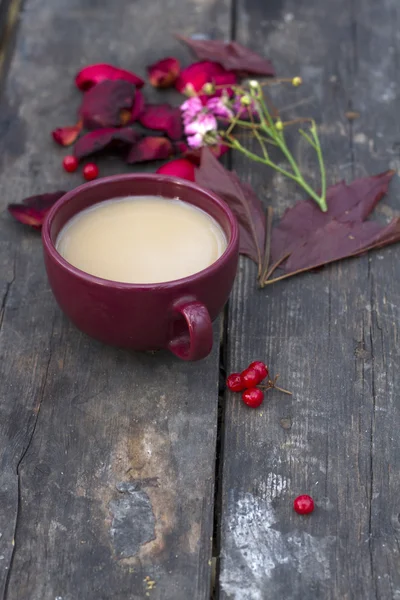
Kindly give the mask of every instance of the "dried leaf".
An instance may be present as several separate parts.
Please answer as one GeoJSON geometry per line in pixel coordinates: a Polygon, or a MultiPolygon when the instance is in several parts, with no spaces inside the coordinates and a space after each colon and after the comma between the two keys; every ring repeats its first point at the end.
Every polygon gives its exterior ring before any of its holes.
{"type": "Polygon", "coordinates": [[[179,158],[171,161],[163,165],[158,169],[157,169],[156,173],[161,174],[178,177],[190,181],[195,181],[195,166],[192,162],[188,160],[183,158],[179,158]]]}
{"type": "Polygon", "coordinates": [[[284,275],[271,279],[267,283],[322,266],[337,260],[361,254],[371,249],[382,247],[400,240],[400,218],[393,219],[389,225],[383,226],[376,222],[366,220],[386,191],[395,171],[388,171],[381,174],[356,180],[348,185],[342,182],[329,188],[327,195],[328,211],[323,214],[311,200],[299,202],[292,208],[287,210],[278,226],[272,230],[271,267],[268,277],[278,268],[283,269],[284,275]]]}
{"type": "Polygon", "coordinates": [[[46,215],[54,204],[58,200],[67,192],[63,191],[55,191],[57,192],[37,195],[26,198],[19,204],[9,204],[7,208],[10,213],[17,221],[30,226],[40,231],[46,215]]]}
{"type": "Polygon", "coordinates": [[[171,142],[168,138],[147,136],[142,139],[132,147],[127,159],[128,164],[134,164],[144,162],[169,158],[173,154],[174,150],[171,142]]]}
{"type": "Polygon", "coordinates": [[[167,57],[147,67],[150,82],[154,87],[161,88],[167,88],[172,86],[176,80],[180,72],[180,64],[177,58],[171,57],[167,57]]]}
{"type": "Polygon", "coordinates": [[[83,91],[86,91],[101,82],[107,80],[113,81],[118,80],[123,80],[134,85],[138,88],[140,88],[145,84],[144,80],[139,77],[134,73],[123,69],[118,68],[108,64],[101,63],[87,66],[80,70],[76,76],[75,80],[77,87],[83,91]]]}
{"type": "Polygon", "coordinates": [[[95,129],[109,127],[117,127],[123,125],[125,120],[123,109],[131,110],[134,103],[135,93],[136,87],[132,84],[124,80],[110,81],[106,80],[96,85],[84,94],[79,113],[83,121],[84,125],[88,129],[95,129]]]}
{"type": "Polygon", "coordinates": [[[83,124],[82,120],[79,120],[77,124],[73,126],[68,126],[56,129],[52,131],[52,136],[55,141],[59,144],[65,147],[71,145],[75,142],[78,137],[81,130],[82,130],[83,124]]]}
{"type": "MultiPolygon", "coordinates": [[[[373,210],[386,191],[395,171],[388,171],[381,174],[356,180],[348,185],[342,182],[328,188],[327,195],[328,212],[323,213],[312,200],[301,201],[285,212],[278,226],[273,229],[271,247],[271,265],[281,260],[283,256],[291,253],[318,229],[322,228],[333,219],[342,222],[351,222],[364,221],[373,210]]],[[[284,267],[284,261],[280,266],[284,267]]]]}
{"type": "Polygon", "coordinates": [[[139,122],[146,128],[164,132],[165,132],[171,140],[180,140],[183,135],[183,125],[181,112],[179,107],[173,107],[166,103],[163,104],[150,104],[146,105],[143,112],[139,117],[139,122]]]}
{"type": "Polygon", "coordinates": [[[176,35],[177,39],[185,43],[196,55],[200,60],[207,61],[214,61],[222,65],[225,69],[237,72],[243,75],[251,75],[274,76],[275,72],[271,62],[263,57],[235,41],[226,42],[215,40],[196,40],[180,35],[176,35]]]}
{"type": "Polygon", "coordinates": [[[249,184],[241,182],[236,174],[225,169],[209,148],[203,148],[200,167],[196,173],[196,182],[200,185],[213,191],[224,199],[230,207],[238,220],[240,232],[240,252],[251,258],[258,266],[260,271],[265,237],[265,219],[262,204],[249,184]]]}
{"type": "Polygon", "coordinates": [[[324,227],[315,231],[288,259],[284,269],[286,273],[295,273],[316,268],[341,259],[361,254],[371,249],[379,248],[392,243],[400,241],[400,218],[395,218],[386,227],[374,221],[350,222],[340,222],[333,220],[324,227]]]}
{"type": "Polygon", "coordinates": [[[128,126],[123,128],[110,128],[98,129],[90,132],[81,137],[74,146],[74,155],[79,159],[83,158],[109,148],[117,149],[120,148],[129,148],[139,140],[143,135],[128,126]]]}

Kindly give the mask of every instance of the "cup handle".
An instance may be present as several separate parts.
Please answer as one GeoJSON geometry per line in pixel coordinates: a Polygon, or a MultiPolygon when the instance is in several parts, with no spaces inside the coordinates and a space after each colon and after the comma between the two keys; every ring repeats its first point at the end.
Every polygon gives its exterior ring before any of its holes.
{"type": "Polygon", "coordinates": [[[205,358],[211,352],[213,341],[213,332],[211,319],[207,309],[201,302],[192,300],[183,299],[174,304],[174,310],[183,316],[187,325],[188,332],[180,335],[169,342],[168,347],[170,351],[182,360],[193,361],[205,358]]]}

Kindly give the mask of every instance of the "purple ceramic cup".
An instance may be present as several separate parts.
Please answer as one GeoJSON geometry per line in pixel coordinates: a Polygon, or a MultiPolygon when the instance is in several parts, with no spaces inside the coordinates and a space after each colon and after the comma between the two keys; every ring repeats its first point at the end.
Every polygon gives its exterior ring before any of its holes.
{"type": "Polygon", "coordinates": [[[212,324],[228,299],[236,274],[239,251],[239,232],[236,220],[226,203],[215,194],[188,181],[156,174],[127,174],[108,177],[89,182],[65,194],[52,208],[45,220],[42,231],[45,263],[49,281],[59,306],[77,327],[88,335],[105,343],[121,347],[144,351],[166,348],[183,360],[198,360],[207,356],[211,351],[213,339],[212,324]],[[178,198],[204,210],[218,222],[226,234],[228,245],[222,256],[206,269],[182,279],[154,284],[132,284],[110,281],[86,273],[68,263],[58,252],[55,247],[58,234],[64,225],[77,213],[99,202],[130,195],[137,196],[155,195],[170,198],[178,198]]]}

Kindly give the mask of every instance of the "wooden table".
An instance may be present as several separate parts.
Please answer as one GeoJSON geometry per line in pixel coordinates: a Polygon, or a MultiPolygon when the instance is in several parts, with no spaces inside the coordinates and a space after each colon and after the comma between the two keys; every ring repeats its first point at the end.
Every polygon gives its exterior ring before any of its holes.
{"type": "MultiPolygon", "coordinates": [[[[164,56],[176,55],[189,64],[189,55],[171,36],[175,32],[238,40],[272,59],[280,76],[301,75],[306,83],[301,89],[280,88],[273,98],[290,113],[313,115],[320,124],[329,182],[400,167],[399,86],[400,52],[400,5],[398,0],[103,0],[26,0],[16,23],[3,38],[3,77],[0,116],[1,146],[0,297],[0,597],[9,600],[204,600],[213,592],[222,600],[400,599],[400,398],[399,349],[400,289],[399,247],[392,247],[257,291],[254,264],[242,258],[235,287],[224,316],[215,325],[215,343],[211,357],[197,364],[185,364],[164,353],[153,356],[120,351],[98,344],[77,331],[59,311],[47,284],[39,235],[10,220],[5,205],[36,193],[78,185],[82,176],[63,174],[60,164],[63,153],[51,143],[50,130],[73,121],[80,97],[72,78],[79,67],[96,62],[109,62],[144,73],[144,66],[164,56]],[[294,397],[271,393],[262,410],[249,411],[238,397],[224,391],[224,373],[240,369],[256,358],[265,359],[294,397]],[[292,511],[292,500],[298,493],[311,493],[318,507],[311,517],[301,518],[292,511]],[[348,121],[346,111],[360,112],[358,120],[348,121]]],[[[280,215],[300,194],[293,186],[268,170],[233,155],[230,163],[280,215]]],[[[399,209],[399,178],[394,179],[382,218],[399,209]]],[[[314,165],[300,140],[294,150],[310,178],[316,180],[314,165]]],[[[121,173],[121,162],[106,158],[100,164],[102,174],[121,173]]],[[[18,15],[18,0],[10,8],[18,15]]]]}

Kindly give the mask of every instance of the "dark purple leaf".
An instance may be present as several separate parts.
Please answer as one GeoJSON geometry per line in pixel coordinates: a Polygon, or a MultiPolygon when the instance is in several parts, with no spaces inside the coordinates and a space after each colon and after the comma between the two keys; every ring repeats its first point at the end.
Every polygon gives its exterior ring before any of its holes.
{"type": "Polygon", "coordinates": [[[240,181],[236,174],[225,169],[212,152],[207,148],[203,148],[200,167],[196,173],[196,182],[200,185],[213,191],[225,200],[238,220],[240,231],[240,252],[253,260],[261,268],[262,255],[264,247],[265,233],[265,218],[262,205],[251,186],[240,181]]]}
{"type": "MultiPolygon", "coordinates": [[[[394,175],[394,171],[388,171],[381,174],[356,180],[348,185],[342,182],[328,188],[327,197],[328,211],[323,213],[313,200],[301,201],[285,212],[278,226],[273,229],[271,243],[271,264],[273,265],[279,261],[286,255],[297,252],[297,248],[310,238],[318,229],[322,229],[333,220],[343,223],[364,221],[373,210],[378,202],[387,191],[390,181],[394,175]]],[[[281,261],[280,267],[285,268],[285,262],[281,261]]]]}
{"type": "Polygon", "coordinates": [[[178,34],[176,38],[185,43],[196,55],[200,60],[207,61],[214,61],[222,65],[225,69],[237,72],[242,75],[251,75],[274,76],[275,72],[271,62],[263,57],[235,41],[230,42],[226,42],[215,40],[195,40],[178,34]]]}

